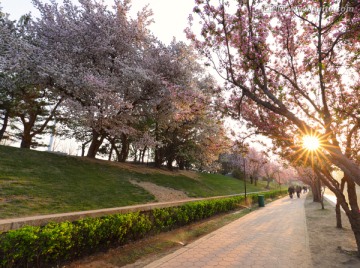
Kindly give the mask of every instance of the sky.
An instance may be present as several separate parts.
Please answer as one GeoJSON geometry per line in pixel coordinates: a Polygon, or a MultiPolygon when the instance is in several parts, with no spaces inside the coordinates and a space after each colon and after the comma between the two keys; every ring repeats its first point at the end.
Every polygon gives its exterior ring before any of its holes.
{"type": "MultiPolygon", "coordinates": [[[[179,41],[187,41],[184,30],[188,25],[188,17],[192,12],[192,10],[195,5],[195,0],[132,0],[132,6],[134,11],[141,10],[141,8],[148,4],[154,13],[153,18],[155,22],[151,25],[150,29],[160,40],[166,44],[170,43],[174,36],[179,41]]],[[[32,16],[37,16],[38,13],[31,3],[31,0],[0,0],[2,11],[9,14],[12,20],[17,20],[21,15],[31,12],[32,16]]],[[[104,0],[106,4],[112,5],[113,0],[104,0]]],[[[61,4],[63,0],[56,0],[61,4]]],[[[48,2],[48,0],[41,0],[44,2],[48,2]]]]}

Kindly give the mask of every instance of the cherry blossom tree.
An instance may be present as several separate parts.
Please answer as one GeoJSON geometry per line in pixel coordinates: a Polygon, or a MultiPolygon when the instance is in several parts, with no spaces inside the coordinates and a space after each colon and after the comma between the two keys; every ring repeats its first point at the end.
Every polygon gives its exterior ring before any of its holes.
{"type": "Polygon", "coordinates": [[[256,185],[262,170],[264,166],[268,161],[265,156],[263,152],[258,151],[253,148],[249,148],[249,150],[246,156],[246,159],[247,157],[249,163],[247,171],[250,175],[250,182],[255,184],[256,185]]]}
{"type": "MultiPolygon", "coordinates": [[[[271,180],[275,179],[276,181],[276,175],[277,175],[281,172],[280,165],[272,161],[266,161],[263,166],[262,169],[264,176],[265,177],[267,181],[267,185],[266,188],[269,189],[271,180]]],[[[281,177],[283,177],[283,174],[281,174],[281,177]]]]}
{"type": "Polygon", "coordinates": [[[300,134],[315,133],[321,136],[323,145],[329,159],[343,170],[351,179],[360,184],[360,167],[345,155],[337,127],[339,122],[353,126],[358,126],[358,119],[356,115],[358,94],[357,86],[358,74],[358,60],[356,56],[357,43],[353,46],[347,45],[351,36],[358,31],[358,7],[352,6],[351,2],[345,2],[347,8],[337,12],[335,8],[325,13],[324,7],[333,4],[327,1],[308,2],[286,1],[282,3],[288,7],[288,12],[263,12],[266,7],[263,2],[253,1],[239,1],[234,9],[228,8],[229,3],[220,0],[218,6],[210,5],[211,1],[198,1],[194,10],[203,21],[202,38],[198,38],[189,31],[189,37],[193,39],[199,50],[213,62],[233,90],[232,102],[235,109],[240,109],[241,114],[260,129],[268,130],[281,124],[298,129],[300,134]],[[297,13],[306,6],[315,10],[321,10],[316,14],[309,12],[297,13]],[[347,65],[347,76],[343,75],[343,70],[339,67],[347,65]],[[263,125],[261,118],[266,118],[268,125],[263,125]],[[347,10],[353,10],[352,17],[347,14],[347,10]],[[316,74],[317,79],[308,80],[316,74]],[[348,110],[344,111],[345,103],[348,110]],[[350,82],[348,77],[354,77],[350,82]]]}
{"type": "Polygon", "coordinates": [[[147,102],[141,109],[142,121],[146,122],[148,131],[152,134],[156,143],[154,151],[155,164],[158,168],[165,162],[170,170],[175,162],[181,169],[195,165],[198,169],[208,167],[212,160],[217,159],[222,147],[221,144],[226,145],[225,132],[222,128],[222,123],[220,119],[220,114],[215,111],[214,94],[217,90],[214,80],[210,77],[203,75],[204,71],[197,61],[198,58],[193,49],[182,42],[174,40],[168,47],[160,43],[147,52],[152,61],[148,61],[148,68],[158,75],[152,82],[151,86],[156,89],[157,97],[147,102]],[[217,145],[219,150],[214,150],[217,145]]]}
{"type": "MultiPolygon", "coordinates": [[[[350,188],[355,184],[360,185],[359,150],[358,146],[359,124],[358,103],[359,97],[359,60],[358,53],[359,47],[358,36],[360,27],[359,4],[355,1],[286,1],[272,2],[273,6],[263,1],[212,1],[196,0],[194,11],[202,22],[201,34],[197,36],[189,30],[188,35],[194,42],[200,52],[206,56],[225,80],[232,93],[228,109],[238,113],[264,134],[274,139],[274,144],[286,144],[290,146],[298,146],[302,136],[313,135],[321,139],[322,151],[322,161],[328,162],[338,167],[344,172],[350,188]]],[[[360,216],[355,202],[356,194],[351,189],[352,210],[343,201],[342,206],[350,210],[347,214],[352,226],[360,253],[360,216]]],[[[338,192],[336,184],[329,176],[322,176],[333,191],[338,192]]],[[[339,199],[345,201],[339,192],[339,199]]]]}
{"type": "Polygon", "coordinates": [[[124,143],[126,143],[126,137],[132,130],[130,125],[132,109],[142,101],[146,101],[151,92],[142,85],[152,76],[143,67],[143,51],[149,44],[150,40],[147,28],[150,12],[145,9],[139,13],[137,18],[133,19],[129,17],[130,1],[114,1],[113,7],[109,7],[100,1],[90,1],[80,0],[78,6],[69,1],[64,1],[60,7],[55,0],[46,5],[38,0],[33,0],[35,6],[42,16],[37,20],[32,22],[30,28],[38,40],[38,44],[47,58],[41,66],[55,88],[70,99],[64,104],[68,105],[68,110],[78,115],[80,120],[92,129],[92,138],[87,155],[91,158],[95,156],[102,143],[107,136],[120,136],[124,143]]]}
{"type": "Polygon", "coordinates": [[[11,22],[5,14],[1,12],[1,6],[0,9],[0,37],[1,35],[0,44],[0,118],[1,122],[0,137],[0,142],[3,138],[9,122],[10,115],[10,111],[12,104],[12,100],[13,100],[10,88],[12,84],[11,79],[4,71],[7,65],[7,58],[8,52],[10,47],[14,45],[14,36],[13,31],[15,31],[15,26],[13,22],[11,22]]]}
{"type": "Polygon", "coordinates": [[[23,15],[17,23],[3,20],[3,27],[8,28],[8,33],[3,40],[2,71],[2,77],[1,90],[4,121],[1,131],[2,135],[5,130],[7,123],[11,120],[12,131],[21,141],[20,148],[29,148],[38,144],[33,140],[48,129],[49,122],[53,120],[57,110],[63,99],[62,96],[53,92],[48,85],[48,79],[42,75],[42,70],[38,68],[41,62],[44,58],[41,50],[34,44],[35,40],[27,29],[28,24],[30,20],[29,16],[23,15]]]}

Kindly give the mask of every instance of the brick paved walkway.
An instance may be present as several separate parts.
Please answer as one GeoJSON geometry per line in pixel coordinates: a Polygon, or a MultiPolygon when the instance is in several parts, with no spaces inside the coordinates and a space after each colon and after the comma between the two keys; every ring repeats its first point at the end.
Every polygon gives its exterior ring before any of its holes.
{"type": "Polygon", "coordinates": [[[162,267],[171,268],[182,267],[180,268],[204,267],[208,268],[213,267],[238,267],[255,268],[262,267],[275,268],[284,267],[288,268],[294,266],[304,268],[313,266],[311,260],[308,239],[304,206],[305,197],[303,194],[300,199],[291,199],[287,197],[268,204],[263,208],[257,210],[178,250],[173,253],[158,260],[146,266],[148,268],[162,267]]]}

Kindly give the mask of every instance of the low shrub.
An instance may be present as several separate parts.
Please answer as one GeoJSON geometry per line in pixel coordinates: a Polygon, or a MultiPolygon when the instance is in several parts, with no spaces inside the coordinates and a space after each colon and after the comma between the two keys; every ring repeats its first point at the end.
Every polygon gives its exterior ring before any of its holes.
{"type": "MultiPolygon", "coordinates": [[[[13,230],[0,234],[0,267],[48,267],[55,266],[70,260],[93,253],[100,250],[125,244],[130,241],[139,239],[149,235],[172,229],[225,212],[233,210],[243,203],[245,196],[236,196],[227,198],[199,201],[185,204],[181,206],[157,209],[147,212],[136,212],[132,213],[111,215],[97,218],[88,218],[72,222],[50,223],[42,227],[32,226],[27,226],[17,230],[13,230]]],[[[282,194],[286,193],[286,189],[282,191],[272,191],[261,193],[267,198],[274,198],[282,194]]],[[[253,203],[257,202],[257,194],[252,194],[247,196],[250,197],[253,203]]]]}

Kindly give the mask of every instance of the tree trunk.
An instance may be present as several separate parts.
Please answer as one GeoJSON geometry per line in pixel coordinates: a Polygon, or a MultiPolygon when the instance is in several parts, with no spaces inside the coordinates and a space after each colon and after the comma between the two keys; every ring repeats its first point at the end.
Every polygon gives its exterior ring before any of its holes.
{"type": "Polygon", "coordinates": [[[155,167],[160,168],[161,168],[163,160],[162,153],[162,148],[155,148],[155,160],[154,158],[155,163],[155,167]]]}
{"type": "Polygon", "coordinates": [[[30,148],[32,144],[32,140],[33,136],[32,137],[31,132],[32,124],[24,122],[24,128],[23,133],[21,137],[22,138],[20,148],[23,148],[30,149],[30,148]]]}
{"type": "MultiPolygon", "coordinates": [[[[154,151],[154,155],[155,167],[160,169],[163,161],[162,156],[162,148],[160,148],[157,146],[156,146],[154,151]]],[[[158,124],[156,121],[155,128],[155,137],[156,141],[160,141],[159,136],[159,129],[158,124]]],[[[158,107],[157,108],[158,110],[158,107]]]]}
{"type": "Polygon", "coordinates": [[[113,145],[111,142],[110,153],[109,151],[108,161],[111,161],[112,157],[113,149],[114,151],[113,145]]]}
{"type": "Polygon", "coordinates": [[[92,140],[91,138],[90,140],[86,141],[83,143],[82,142],[81,149],[81,156],[84,157],[85,155],[85,151],[86,145],[90,143],[92,140]]]}
{"type": "Polygon", "coordinates": [[[34,117],[30,117],[29,122],[26,122],[26,121],[23,115],[21,118],[21,119],[23,123],[23,128],[24,126],[23,132],[21,136],[22,140],[21,141],[20,148],[30,149],[32,142],[33,135],[31,134],[31,130],[33,126],[35,121],[34,117]]]}
{"type": "Polygon", "coordinates": [[[146,145],[142,151],[142,153],[141,162],[144,163],[144,160],[145,154],[147,150],[147,146],[146,145]]]}
{"type": "Polygon", "coordinates": [[[357,245],[358,255],[360,258],[360,214],[359,207],[357,201],[356,185],[355,182],[346,175],[344,177],[345,181],[346,179],[348,193],[349,203],[351,210],[348,211],[348,216],[356,241],[357,245]]]}
{"type": "Polygon", "coordinates": [[[185,161],[181,160],[178,161],[179,169],[180,170],[184,170],[185,168],[185,161]]]}
{"type": "Polygon", "coordinates": [[[128,157],[129,153],[129,141],[127,135],[123,134],[121,136],[122,149],[121,147],[120,157],[119,161],[121,162],[125,162],[128,157]]]}
{"type": "Polygon", "coordinates": [[[359,258],[360,256],[360,215],[359,211],[352,210],[348,210],[350,211],[347,214],[352,230],[354,234],[357,246],[357,254],[359,258]]]}
{"type": "Polygon", "coordinates": [[[267,178],[267,184],[265,188],[268,189],[270,188],[270,178],[267,178]]]}
{"type": "Polygon", "coordinates": [[[8,124],[9,116],[9,114],[6,110],[5,112],[5,116],[4,116],[2,128],[0,130],[0,142],[3,139],[4,135],[5,132],[8,124]]]}
{"type": "Polygon", "coordinates": [[[319,184],[316,182],[312,182],[310,185],[313,195],[313,202],[321,202],[321,189],[319,188],[319,184]]]}
{"type": "Polygon", "coordinates": [[[94,130],[93,129],[92,134],[93,138],[90,145],[88,150],[87,157],[91,158],[95,158],[96,155],[105,137],[105,135],[101,135],[101,134],[94,130]]]}
{"type": "Polygon", "coordinates": [[[320,202],[322,210],[326,209],[324,208],[323,195],[323,194],[321,182],[319,178],[317,178],[318,190],[319,188],[320,196],[320,202]]]}
{"type": "MultiPolygon", "coordinates": [[[[331,176],[329,173],[325,174],[329,179],[324,178],[322,180],[325,185],[336,195],[338,202],[341,206],[345,212],[349,220],[351,227],[352,231],[353,231],[357,246],[357,253],[360,258],[360,215],[357,200],[356,190],[356,186],[354,182],[350,177],[345,174],[343,179],[347,184],[347,189],[349,202],[348,204],[346,200],[342,190],[341,189],[343,186],[343,180],[341,183],[341,187],[335,180],[331,181],[331,176]]],[[[322,178],[320,175],[319,178],[322,178]]]]}
{"type": "MultiPolygon", "coordinates": [[[[336,195],[349,220],[351,227],[352,231],[353,231],[357,246],[357,254],[359,258],[360,256],[360,218],[359,207],[357,202],[356,185],[354,181],[345,174],[344,178],[342,179],[346,182],[347,186],[347,190],[348,194],[349,203],[348,205],[343,194],[341,191],[334,192],[336,195]]],[[[341,183],[341,188],[343,185],[343,180],[341,183]]]]}
{"type": "Polygon", "coordinates": [[[167,167],[171,172],[173,169],[173,165],[172,167],[173,159],[168,159],[167,162],[167,167]]]}
{"type": "MultiPolygon", "coordinates": [[[[341,210],[341,205],[339,200],[337,197],[336,208],[335,206],[336,218],[336,227],[340,229],[344,228],[343,227],[342,225],[341,210]]],[[[345,180],[343,179],[342,178],[340,188],[342,194],[344,189],[345,184],[345,180]]]]}
{"type": "Polygon", "coordinates": [[[28,134],[23,133],[21,143],[20,148],[30,149],[32,142],[32,136],[28,134]]]}
{"type": "Polygon", "coordinates": [[[337,201],[335,209],[336,215],[336,227],[340,229],[342,229],[342,225],[341,212],[340,203],[338,202],[337,201]]]}
{"type": "Polygon", "coordinates": [[[352,180],[353,181],[358,185],[360,186],[360,168],[358,164],[356,162],[342,154],[341,149],[337,147],[330,148],[323,146],[331,153],[331,157],[332,163],[333,163],[341,169],[348,178],[348,180],[352,180]]]}

